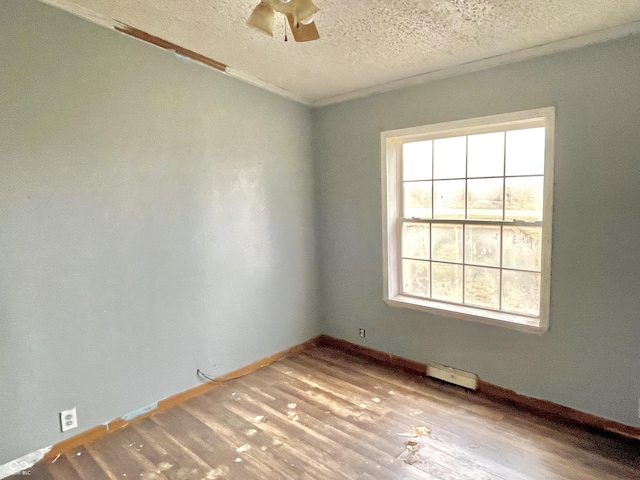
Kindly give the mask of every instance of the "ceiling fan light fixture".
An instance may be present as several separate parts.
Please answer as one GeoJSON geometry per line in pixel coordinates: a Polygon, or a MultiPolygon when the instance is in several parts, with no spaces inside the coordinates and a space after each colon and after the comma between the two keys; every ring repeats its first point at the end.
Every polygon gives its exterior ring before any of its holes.
{"type": "Polygon", "coordinates": [[[312,0],[297,0],[297,20],[303,24],[307,25],[313,21],[313,15],[319,11],[319,8],[314,4],[312,0]],[[304,22],[310,19],[312,20],[308,23],[304,22]]]}
{"type": "Polygon", "coordinates": [[[248,25],[264,32],[273,37],[273,28],[275,11],[267,3],[261,2],[254,9],[248,21],[248,25]]]}

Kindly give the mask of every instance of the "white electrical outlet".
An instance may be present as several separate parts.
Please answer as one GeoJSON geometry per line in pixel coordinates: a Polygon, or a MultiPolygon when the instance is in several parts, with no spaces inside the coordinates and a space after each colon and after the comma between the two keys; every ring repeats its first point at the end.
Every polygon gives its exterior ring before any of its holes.
{"type": "Polygon", "coordinates": [[[60,417],[61,431],[64,432],[77,427],[77,417],[76,408],[60,412],[60,417]]]}

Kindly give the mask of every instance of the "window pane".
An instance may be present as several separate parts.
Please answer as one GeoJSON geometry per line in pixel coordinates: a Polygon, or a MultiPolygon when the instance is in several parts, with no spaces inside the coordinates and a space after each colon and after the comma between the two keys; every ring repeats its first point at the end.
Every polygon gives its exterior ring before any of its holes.
{"type": "Polygon", "coordinates": [[[506,135],[506,176],[527,175],[544,175],[545,146],[545,127],[538,128],[510,131],[506,135]]]}
{"type": "Polygon", "coordinates": [[[500,226],[481,226],[467,225],[465,229],[466,240],[465,247],[466,252],[465,263],[481,265],[495,266],[500,267],[500,226]]]}
{"type": "Polygon", "coordinates": [[[500,176],[504,175],[504,152],[505,132],[497,132],[488,134],[472,135],[468,137],[468,158],[467,177],[481,177],[500,176]]]}
{"type": "Polygon", "coordinates": [[[432,224],[432,259],[436,260],[462,263],[463,255],[463,242],[462,237],[464,228],[460,225],[436,224],[432,224]]]}
{"type": "Polygon", "coordinates": [[[513,268],[539,271],[541,267],[541,235],[542,229],[534,227],[529,228],[511,227],[504,227],[503,233],[504,237],[503,246],[503,266],[509,268],[513,268]]]}
{"type": "Polygon", "coordinates": [[[422,141],[403,144],[403,180],[430,180],[432,175],[432,141],[422,141]]]}
{"type": "Polygon", "coordinates": [[[540,273],[520,272],[503,270],[503,290],[502,309],[510,312],[534,315],[539,315],[540,287],[540,273]]]}
{"type": "Polygon", "coordinates": [[[464,178],[466,175],[466,136],[452,138],[438,139],[434,141],[434,178],[438,179],[457,178],[464,178]]]}
{"type": "Polygon", "coordinates": [[[465,303],[496,309],[499,309],[500,295],[500,271],[497,269],[474,267],[465,267],[465,303]]]}
{"type": "Polygon", "coordinates": [[[427,224],[403,223],[402,246],[402,256],[407,257],[425,259],[430,259],[430,226],[427,224]]]}
{"type": "Polygon", "coordinates": [[[403,293],[424,297],[430,297],[430,263],[421,261],[411,260],[403,260],[403,293]]]}
{"type": "Polygon", "coordinates": [[[404,183],[404,218],[432,218],[432,182],[411,182],[409,183],[404,183]]]}
{"type": "Polygon", "coordinates": [[[517,177],[506,179],[506,183],[505,208],[506,206],[505,219],[508,220],[542,221],[543,216],[543,199],[544,177],[517,177]]]}
{"type": "Polygon", "coordinates": [[[503,178],[492,179],[468,180],[468,219],[476,219],[502,220],[503,216],[503,178]]]}
{"type": "Polygon", "coordinates": [[[462,303],[463,267],[460,265],[444,264],[432,262],[433,274],[433,289],[432,298],[458,303],[462,303]]]}
{"type": "Polygon", "coordinates": [[[450,180],[448,181],[434,181],[434,214],[435,218],[444,218],[451,219],[456,218],[465,219],[465,180],[450,180]]]}

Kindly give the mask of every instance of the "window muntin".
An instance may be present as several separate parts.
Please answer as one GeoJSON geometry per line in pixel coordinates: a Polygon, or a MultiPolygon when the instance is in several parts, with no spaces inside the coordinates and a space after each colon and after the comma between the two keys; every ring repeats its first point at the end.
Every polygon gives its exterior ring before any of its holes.
{"type": "Polygon", "coordinates": [[[385,300],[413,308],[447,310],[463,318],[473,317],[499,324],[511,323],[540,330],[546,329],[548,321],[550,263],[551,205],[553,138],[553,108],[391,132],[383,133],[386,213],[385,239],[386,257],[385,300]]]}

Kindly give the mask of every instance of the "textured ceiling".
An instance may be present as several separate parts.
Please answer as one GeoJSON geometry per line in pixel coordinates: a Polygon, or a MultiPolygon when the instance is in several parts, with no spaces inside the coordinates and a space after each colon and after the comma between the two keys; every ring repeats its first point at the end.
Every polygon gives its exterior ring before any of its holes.
{"type": "Polygon", "coordinates": [[[239,76],[245,75],[282,89],[292,97],[308,103],[325,103],[396,81],[473,62],[618,27],[616,32],[628,33],[640,31],[640,0],[313,0],[322,10],[314,17],[322,39],[306,43],[284,42],[284,17],[277,15],[274,38],[248,27],[246,22],[258,0],[42,0],[94,20],[98,18],[109,19],[126,24],[226,64],[239,76]]]}

